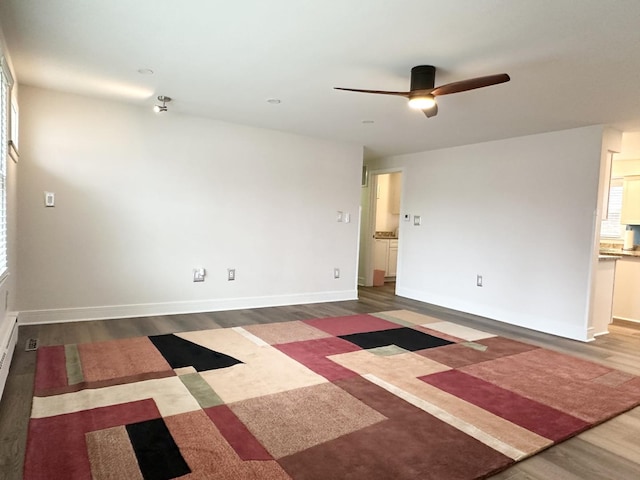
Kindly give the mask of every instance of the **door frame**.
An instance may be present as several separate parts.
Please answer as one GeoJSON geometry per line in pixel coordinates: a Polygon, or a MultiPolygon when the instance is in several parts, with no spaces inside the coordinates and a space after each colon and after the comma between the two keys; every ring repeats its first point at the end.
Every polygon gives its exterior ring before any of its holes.
{"type": "MultiPolygon", "coordinates": [[[[403,216],[405,181],[405,171],[404,167],[392,167],[372,170],[369,171],[369,192],[368,199],[369,205],[368,218],[362,217],[363,223],[366,219],[366,224],[361,225],[360,234],[365,236],[362,243],[365,247],[365,254],[363,255],[364,271],[364,286],[373,286],[373,276],[374,258],[373,258],[376,212],[377,208],[376,195],[379,175],[395,173],[401,173],[400,186],[400,217],[403,216]]],[[[399,239],[398,246],[398,267],[396,275],[396,282],[400,279],[402,269],[400,260],[402,247],[401,234],[403,227],[402,217],[399,220],[398,235],[399,239]]]]}

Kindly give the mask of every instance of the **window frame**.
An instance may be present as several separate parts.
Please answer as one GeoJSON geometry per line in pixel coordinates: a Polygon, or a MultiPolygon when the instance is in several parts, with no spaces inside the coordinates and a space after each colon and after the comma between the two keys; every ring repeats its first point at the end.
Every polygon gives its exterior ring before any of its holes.
{"type": "Polygon", "coordinates": [[[12,100],[13,78],[5,57],[0,54],[0,169],[0,283],[1,285],[9,274],[8,255],[8,220],[7,216],[8,212],[7,203],[8,177],[8,160],[11,155],[11,110],[12,100]]]}
{"type": "Polygon", "coordinates": [[[600,237],[601,241],[607,241],[612,243],[623,242],[625,226],[620,223],[623,191],[623,177],[611,177],[608,193],[608,213],[607,218],[601,221],[600,230],[600,237]],[[607,234],[615,229],[618,229],[618,235],[607,234]]]}

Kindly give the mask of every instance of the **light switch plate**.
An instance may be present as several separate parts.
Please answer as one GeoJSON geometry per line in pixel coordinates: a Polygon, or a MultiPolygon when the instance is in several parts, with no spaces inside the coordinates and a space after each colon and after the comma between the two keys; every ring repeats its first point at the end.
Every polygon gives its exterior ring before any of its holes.
{"type": "Polygon", "coordinates": [[[414,222],[413,222],[415,226],[417,226],[421,225],[421,216],[417,215],[414,215],[414,222]]]}
{"type": "Polygon", "coordinates": [[[55,193],[51,192],[46,192],[45,190],[44,194],[45,206],[48,207],[54,207],[55,205],[55,193]]]}

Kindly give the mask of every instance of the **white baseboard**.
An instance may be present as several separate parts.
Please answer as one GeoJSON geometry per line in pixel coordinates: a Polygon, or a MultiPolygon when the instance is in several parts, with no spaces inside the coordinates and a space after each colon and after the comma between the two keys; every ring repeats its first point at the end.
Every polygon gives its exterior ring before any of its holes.
{"type": "Polygon", "coordinates": [[[17,341],[18,333],[17,317],[8,315],[0,326],[0,400],[2,396],[6,382],[11,362],[17,341]]]}
{"type": "Polygon", "coordinates": [[[636,319],[629,318],[617,316],[614,316],[613,319],[616,320],[620,320],[628,322],[639,323],[640,323],[640,320],[636,319]]]}
{"type": "Polygon", "coordinates": [[[354,300],[358,298],[357,289],[353,290],[313,293],[239,298],[146,304],[121,305],[60,309],[20,311],[18,315],[19,324],[40,324],[125,318],[209,312],[255,308],[354,300]]]}

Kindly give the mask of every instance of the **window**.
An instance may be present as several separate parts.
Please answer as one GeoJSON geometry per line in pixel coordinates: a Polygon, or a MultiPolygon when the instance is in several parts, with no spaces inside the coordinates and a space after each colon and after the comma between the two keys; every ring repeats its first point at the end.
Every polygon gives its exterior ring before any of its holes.
{"type": "Polygon", "coordinates": [[[601,223],[601,238],[605,238],[615,240],[622,239],[625,226],[620,224],[622,202],[623,186],[623,178],[615,177],[611,179],[609,194],[608,213],[608,218],[601,223]]]}
{"type": "Polygon", "coordinates": [[[12,83],[12,78],[4,58],[0,58],[0,279],[8,270],[7,258],[7,201],[6,197],[7,181],[7,159],[8,155],[10,107],[11,99],[10,95],[12,83]]]}

